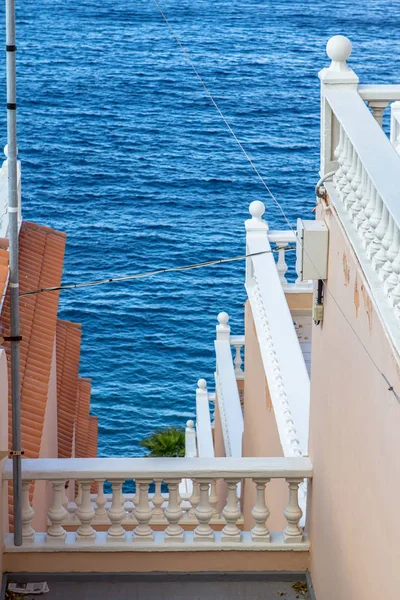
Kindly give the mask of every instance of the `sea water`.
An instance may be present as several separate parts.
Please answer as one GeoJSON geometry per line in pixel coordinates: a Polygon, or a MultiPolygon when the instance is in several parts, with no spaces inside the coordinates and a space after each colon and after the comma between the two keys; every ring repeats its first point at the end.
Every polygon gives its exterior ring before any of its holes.
{"type": "MultiPolygon", "coordinates": [[[[59,0],[26,0],[17,3],[18,87],[18,143],[23,175],[23,217],[68,233],[64,273],[65,283],[119,276],[238,255],[245,251],[244,223],[251,200],[264,201],[270,228],[285,229],[289,227],[234,141],[187,62],[152,0],[120,0],[68,2],[59,0]]],[[[344,33],[354,42],[350,64],[364,83],[399,83],[400,1],[385,0],[342,1],[238,0],[159,0],[161,7],[224,114],[294,225],[297,217],[311,218],[319,166],[319,70],[329,64],[324,47],[330,36],[344,33]]],[[[244,261],[229,264],[61,293],[60,316],[83,324],[80,374],[92,378],[92,413],[99,416],[99,456],[142,455],[139,441],[153,430],[168,425],[184,426],[186,419],[194,417],[196,381],[202,376],[213,390],[215,324],[219,311],[228,311],[233,335],[243,333],[244,261]]],[[[0,141],[6,142],[5,85],[5,55],[0,80],[4,110],[0,112],[0,141]]],[[[1,19],[4,35],[4,12],[1,19]]]]}

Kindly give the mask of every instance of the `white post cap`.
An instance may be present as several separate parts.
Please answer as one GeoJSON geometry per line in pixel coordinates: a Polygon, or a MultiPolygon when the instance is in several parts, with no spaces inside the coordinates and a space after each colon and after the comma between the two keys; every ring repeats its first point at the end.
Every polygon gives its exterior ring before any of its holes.
{"type": "Polygon", "coordinates": [[[320,71],[319,76],[322,82],[326,84],[352,84],[352,86],[358,83],[359,79],[352,69],[348,66],[346,61],[350,57],[352,50],[352,43],[348,38],[342,35],[335,35],[328,40],[326,47],[327,56],[332,60],[330,66],[320,71]]]}
{"type": "Polygon", "coordinates": [[[246,231],[255,230],[259,230],[268,231],[268,225],[266,221],[262,218],[264,214],[266,209],[264,203],[258,200],[252,201],[249,206],[249,212],[252,218],[245,221],[246,231]]]}
{"type": "Polygon", "coordinates": [[[229,341],[230,335],[230,326],[228,325],[229,317],[228,313],[224,312],[220,312],[217,317],[218,323],[216,330],[217,340],[226,339],[229,341]]]}
{"type": "Polygon", "coordinates": [[[192,420],[188,420],[186,423],[186,427],[189,429],[194,429],[194,421],[192,420]]]}
{"type": "Polygon", "coordinates": [[[199,379],[197,383],[199,389],[204,390],[206,389],[207,385],[206,380],[204,379],[199,379]]]}

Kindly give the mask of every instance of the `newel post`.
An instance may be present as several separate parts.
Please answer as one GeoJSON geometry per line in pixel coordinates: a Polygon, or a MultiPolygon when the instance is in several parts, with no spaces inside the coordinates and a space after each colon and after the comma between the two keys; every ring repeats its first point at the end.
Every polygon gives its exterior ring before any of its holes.
{"type": "Polygon", "coordinates": [[[326,48],[327,55],[331,60],[330,66],[321,70],[319,76],[321,83],[321,139],[320,146],[321,150],[320,163],[320,173],[321,177],[333,171],[336,171],[338,167],[337,158],[335,151],[339,143],[339,124],[334,117],[326,97],[326,90],[345,91],[356,90],[358,85],[359,79],[355,72],[348,66],[346,61],[350,57],[352,49],[352,45],[349,39],[342,35],[336,35],[329,39],[326,48]]]}
{"type": "Polygon", "coordinates": [[[188,420],[186,424],[185,437],[185,457],[190,458],[197,457],[197,453],[196,432],[193,420],[188,420]]]}
{"type": "MultiPolygon", "coordinates": [[[[252,218],[245,221],[246,237],[246,256],[252,253],[251,247],[252,247],[251,241],[259,242],[255,245],[261,249],[260,243],[260,238],[263,240],[262,245],[262,250],[270,249],[270,247],[267,235],[269,230],[268,223],[262,218],[265,212],[265,206],[261,201],[255,200],[249,204],[249,212],[252,218]],[[263,243],[265,239],[265,244],[263,243]]],[[[246,260],[246,285],[251,283],[254,273],[252,257],[248,257],[246,260]]]]}
{"type": "Polygon", "coordinates": [[[218,324],[216,327],[216,340],[223,340],[230,341],[230,327],[228,324],[229,320],[229,316],[226,312],[222,312],[217,315],[218,324]]]}

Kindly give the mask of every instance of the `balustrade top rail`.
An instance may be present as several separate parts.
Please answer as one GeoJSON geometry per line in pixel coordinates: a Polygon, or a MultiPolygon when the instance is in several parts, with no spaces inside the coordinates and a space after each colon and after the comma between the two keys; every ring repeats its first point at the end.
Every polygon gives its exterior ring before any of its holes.
{"type": "MultiPolygon", "coordinates": [[[[79,458],[63,459],[55,458],[33,459],[22,459],[22,481],[43,480],[64,480],[68,479],[85,480],[105,479],[110,480],[141,479],[141,480],[189,478],[198,479],[213,479],[235,477],[240,478],[308,478],[312,476],[312,465],[308,457],[290,458],[271,457],[265,458],[231,458],[79,458]]],[[[12,480],[12,462],[9,458],[5,463],[3,475],[3,480],[12,480]]]]}
{"type": "Polygon", "coordinates": [[[363,100],[369,101],[373,100],[380,101],[396,101],[400,100],[400,85],[396,84],[371,84],[367,85],[358,85],[358,92],[363,100]]]}

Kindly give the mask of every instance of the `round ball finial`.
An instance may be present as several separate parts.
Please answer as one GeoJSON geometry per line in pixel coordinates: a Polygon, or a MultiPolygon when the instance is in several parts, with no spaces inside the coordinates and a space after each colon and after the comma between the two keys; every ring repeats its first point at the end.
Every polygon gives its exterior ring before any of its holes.
{"type": "Polygon", "coordinates": [[[261,219],[262,216],[265,212],[265,205],[260,201],[257,200],[250,203],[249,208],[249,212],[253,218],[257,219],[261,219]]]}
{"type": "Polygon", "coordinates": [[[186,423],[186,427],[190,429],[193,429],[194,427],[194,421],[192,420],[188,420],[186,423]]]}
{"type": "Polygon", "coordinates": [[[221,312],[220,314],[219,312],[217,319],[220,325],[226,326],[229,320],[229,315],[225,312],[221,312]]]}
{"type": "Polygon", "coordinates": [[[205,379],[199,379],[197,383],[198,387],[203,390],[205,390],[207,385],[207,384],[205,379]]]}
{"type": "Polygon", "coordinates": [[[350,40],[346,37],[342,35],[336,35],[329,39],[326,46],[326,51],[328,56],[332,61],[337,62],[344,62],[350,57],[352,50],[352,45],[350,40]]]}

